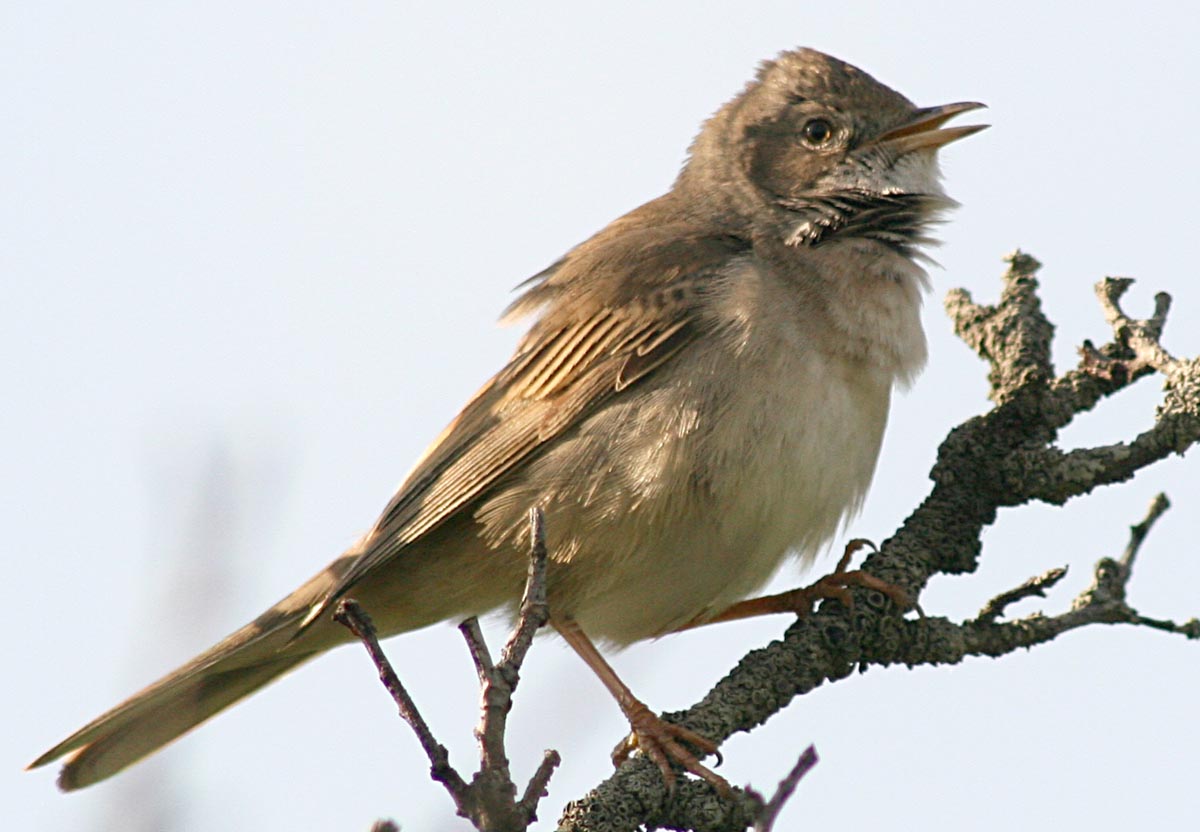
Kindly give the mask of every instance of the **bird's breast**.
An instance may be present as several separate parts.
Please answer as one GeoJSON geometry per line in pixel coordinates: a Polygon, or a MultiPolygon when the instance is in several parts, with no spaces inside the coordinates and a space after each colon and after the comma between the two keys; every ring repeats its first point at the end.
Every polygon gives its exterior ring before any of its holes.
{"type": "MultiPolygon", "coordinates": [[[[748,261],[730,272],[709,297],[703,334],[650,377],[624,391],[529,468],[521,482],[491,501],[486,514],[495,528],[517,528],[523,521],[513,508],[539,499],[545,510],[547,534],[557,566],[551,572],[551,608],[576,619],[588,635],[619,644],[669,632],[699,618],[714,615],[763,586],[790,551],[809,562],[837,532],[842,519],[859,508],[875,468],[893,386],[899,376],[894,362],[873,360],[872,347],[836,337],[837,322],[821,321],[785,281],[777,280],[748,261]]],[[[916,313],[894,312],[875,329],[877,339],[914,340],[904,321],[920,329],[916,313]]],[[[896,283],[889,273],[876,282],[883,292],[896,294],[896,283]]],[[[884,307],[891,302],[887,294],[875,301],[884,307]]]]}
{"type": "Polygon", "coordinates": [[[602,430],[619,430],[625,438],[603,477],[589,492],[607,520],[601,546],[580,541],[573,570],[587,590],[571,594],[572,613],[590,634],[621,644],[671,631],[697,618],[713,615],[763,586],[790,551],[809,561],[836,532],[843,517],[858,509],[873,473],[886,418],[892,378],[882,371],[820,356],[801,336],[779,331],[734,350],[714,339],[691,353],[635,404],[606,413],[602,430]]]}

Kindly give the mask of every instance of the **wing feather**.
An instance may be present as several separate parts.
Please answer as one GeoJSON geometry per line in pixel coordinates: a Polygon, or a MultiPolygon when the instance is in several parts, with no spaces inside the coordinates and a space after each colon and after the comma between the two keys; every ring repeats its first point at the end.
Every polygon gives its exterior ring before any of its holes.
{"type": "MultiPolygon", "coordinates": [[[[377,521],[359,556],[335,588],[305,619],[306,626],[356,583],[405,548],[475,502],[500,481],[542,453],[554,438],[582,422],[590,414],[667,363],[704,330],[698,299],[731,256],[728,242],[720,241],[706,246],[703,240],[688,247],[693,256],[691,268],[663,270],[641,296],[619,296],[614,303],[588,304],[594,311],[589,315],[572,318],[560,312],[570,304],[557,304],[558,315],[548,313],[530,331],[507,366],[476,395],[421,459],[377,521]]],[[[546,289],[546,283],[559,277],[551,269],[530,294],[546,289]]]]}

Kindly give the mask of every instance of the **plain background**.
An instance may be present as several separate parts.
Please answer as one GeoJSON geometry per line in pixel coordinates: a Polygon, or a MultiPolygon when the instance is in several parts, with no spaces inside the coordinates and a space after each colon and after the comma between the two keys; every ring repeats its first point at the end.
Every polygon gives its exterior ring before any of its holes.
{"type": "MultiPolygon", "coordinates": [[[[508,4],[467,9],[423,3],[10,3],[0,13],[0,269],[4,290],[0,339],[4,676],[0,801],[7,828],[46,830],[362,829],[388,815],[410,830],[464,829],[358,648],[324,657],[116,780],[69,797],[55,792],[52,769],[23,774],[20,767],[66,733],[259,612],[337,554],[370,524],[415,457],[510,351],[519,331],[492,326],[512,287],[613,218],[668,188],[700,121],[741,88],[761,59],[803,44],[847,58],[922,104],[981,99],[993,128],[943,152],[948,191],[964,204],[944,229],[926,317],[933,359],[914,391],[898,399],[872,495],[846,535],[885,538],[924,495],[937,443],[953,425],[986,408],[985,368],[951,333],[940,300],[955,285],[994,300],[1004,253],[1020,246],[1043,260],[1043,301],[1058,330],[1056,361],[1069,368],[1081,339],[1108,336],[1090,288],[1105,273],[1138,277],[1127,308],[1146,314],[1158,289],[1176,298],[1165,343],[1181,356],[1200,353],[1200,290],[1195,273],[1200,18],[1189,4],[699,3],[508,4]]],[[[1194,821],[1200,646],[1150,630],[1094,627],[1029,652],[947,668],[873,670],[799,699],[764,728],[725,745],[725,776],[769,791],[810,741],[823,758],[790,804],[781,826],[947,830],[1189,828],[1194,821]]],[[[1147,542],[1130,589],[1143,613],[1181,619],[1200,613],[1200,459],[1174,459],[1065,507],[1005,510],[988,533],[978,574],[936,580],[921,601],[930,614],[969,617],[991,596],[1057,564],[1072,570],[1052,596],[1013,611],[1064,610],[1099,557],[1119,553],[1154,492],[1165,489],[1176,503],[1147,542]]],[[[563,802],[603,777],[623,719],[598,683],[558,640],[544,639],[532,651],[511,723],[513,769],[527,777],[546,746],[565,753],[538,828],[550,828],[563,802]]],[[[780,635],[789,621],[777,617],[642,644],[614,658],[618,669],[654,709],[678,709],[698,699],[740,655],[780,635]]],[[[447,625],[389,642],[390,653],[456,764],[471,768],[476,691],[462,639],[447,625]]],[[[1063,446],[1128,439],[1150,424],[1161,382],[1150,378],[1065,431],[1063,446]]],[[[776,588],[802,580],[788,567],[776,588]]]]}

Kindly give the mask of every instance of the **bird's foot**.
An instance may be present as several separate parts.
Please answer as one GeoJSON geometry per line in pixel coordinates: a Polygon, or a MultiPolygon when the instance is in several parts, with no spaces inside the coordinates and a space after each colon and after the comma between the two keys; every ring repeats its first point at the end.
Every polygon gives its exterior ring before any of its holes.
{"type": "Polygon", "coordinates": [[[920,612],[919,606],[914,605],[904,590],[861,570],[847,570],[853,554],[863,547],[876,548],[869,540],[856,539],[849,542],[834,571],[808,586],[773,595],[744,600],[736,603],[714,617],[700,616],[679,629],[684,630],[703,625],[736,620],[768,614],[791,613],[804,617],[810,615],[817,602],[828,599],[837,600],[848,609],[853,609],[853,598],[848,588],[854,586],[875,590],[885,595],[902,611],[915,607],[920,612]]]}
{"type": "Polygon", "coordinates": [[[774,596],[790,602],[789,610],[803,617],[809,615],[819,601],[829,599],[837,600],[849,610],[853,610],[853,599],[848,587],[855,586],[880,592],[890,599],[895,606],[902,611],[913,608],[914,604],[903,589],[861,570],[847,570],[853,555],[863,547],[876,548],[872,542],[861,537],[850,541],[846,546],[843,554],[833,572],[824,576],[808,586],[774,596]]]}
{"type": "Polygon", "coordinates": [[[677,774],[672,766],[677,765],[701,778],[712,785],[725,797],[733,793],[730,783],[702,764],[700,757],[715,753],[720,761],[716,743],[686,728],[666,721],[652,712],[639,700],[620,703],[631,725],[631,734],[613,749],[612,758],[614,765],[619,767],[635,751],[641,751],[658,766],[669,791],[674,789],[677,774]],[[688,746],[697,750],[700,754],[693,753],[688,746]]]}

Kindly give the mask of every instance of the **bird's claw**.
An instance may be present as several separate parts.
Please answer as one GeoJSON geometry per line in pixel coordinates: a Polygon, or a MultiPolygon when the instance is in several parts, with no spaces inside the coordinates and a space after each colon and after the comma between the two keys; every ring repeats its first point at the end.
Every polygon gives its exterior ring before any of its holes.
{"type": "Polygon", "coordinates": [[[708,782],[724,796],[732,795],[732,788],[726,780],[701,763],[699,758],[711,754],[716,755],[719,763],[721,758],[714,742],[687,728],[668,722],[650,711],[644,704],[635,701],[625,710],[632,732],[612,750],[613,765],[618,767],[628,759],[634,751],[641,751],[658,766],[669,791],[673,791],[677,776],[673,766],[677,765],[708,782]],[[688,748],[697,749],[699,756],[688,748]]]}
{"type": "Polygon", "coordinates": [[[852,555],[863,547],[876,548],[871,541],[858,537],[847,544],[843,554],[833,572],[822,577],[810,585],[791,592],[793,611],[802,616],[809,614],[817,602],[828,599],[836,600],[849,610],[853,610],[854,602],[848,587],[856,586],[880,592],[890,599],[895,606],[902,611],[913,608],[914,604],[903,589],[861,570],[848,570],[852,555]]]}

